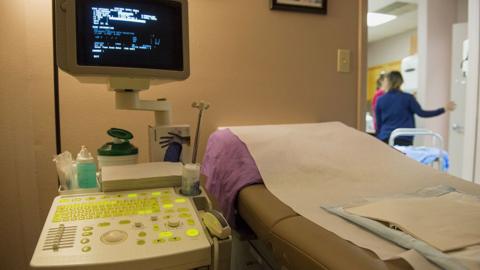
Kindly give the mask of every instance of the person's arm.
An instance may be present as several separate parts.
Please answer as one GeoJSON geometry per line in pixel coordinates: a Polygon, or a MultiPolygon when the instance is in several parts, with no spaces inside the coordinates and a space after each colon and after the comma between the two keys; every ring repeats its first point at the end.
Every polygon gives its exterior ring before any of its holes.
{"type": "Polygon", "coordinates": [[[410,96],[410,107],[411,111],[421,117],[425,118],[434,117],[442,114],[445,113],[445,108],[440,108],[436,110],[423,110],[420,105],[417,101],[413,96],[410,96]]]}
{"type": "Polygon", "coordinates": [[[380,131],[382,119],[381,117],[381,110],[377,99],[377,102],[375,108],[375,130],[377,134],[380,131]]]}

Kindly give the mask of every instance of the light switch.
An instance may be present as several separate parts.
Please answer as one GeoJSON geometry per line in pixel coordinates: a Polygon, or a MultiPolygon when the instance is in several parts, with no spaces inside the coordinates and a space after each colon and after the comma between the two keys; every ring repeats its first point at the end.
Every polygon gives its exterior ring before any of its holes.
{"type": "Polygon", "coordinates": [[[350,72],[350,50],[344,49],[338,49],[337,56],[337,72],[350,72]]]}

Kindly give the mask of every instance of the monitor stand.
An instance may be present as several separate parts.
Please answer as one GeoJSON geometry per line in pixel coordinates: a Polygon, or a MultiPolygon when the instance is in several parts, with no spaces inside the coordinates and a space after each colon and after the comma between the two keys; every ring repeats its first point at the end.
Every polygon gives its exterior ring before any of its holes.
{"type": "Polygon", "coordinates": [[[166,99],[150,100],[140,100],[139,93],[140,91],[149,89],[150,84],[150,80],[146,79],[126,78],[114,77],[116,78],[109,78],[110,86],[111,90],[115,91],[116,108],[123,110],[132,110],[153,111],[155,114],[155,126],[161,126],[170,125],[170,117],[171,105],[166,99]]]}

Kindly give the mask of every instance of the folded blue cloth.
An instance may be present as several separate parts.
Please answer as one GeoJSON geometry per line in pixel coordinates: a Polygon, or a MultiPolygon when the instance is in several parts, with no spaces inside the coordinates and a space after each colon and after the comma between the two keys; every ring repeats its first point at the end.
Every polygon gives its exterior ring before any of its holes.
{"type": "Polygon", "coordinates": [[[424,147],[402,146],[395,146],[396,149],[402,152],[411,158],[423,164],[429,165],[433,163],[440,155],[442,160],[440,163],[441,167],[440,169],[445,172],[448,171],[449,165],[449,159],[448,154],[446,151],[431,147],[424,147]]]}

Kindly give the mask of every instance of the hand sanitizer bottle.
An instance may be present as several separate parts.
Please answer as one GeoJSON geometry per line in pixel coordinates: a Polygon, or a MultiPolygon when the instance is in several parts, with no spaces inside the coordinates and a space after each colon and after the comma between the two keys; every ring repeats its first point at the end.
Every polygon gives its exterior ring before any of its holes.
{"type": "Polygon", "coordinates": [[[90,153],[85,146],[82,146],[80,151],[77,156],[76,163],[77,161],[77,176],[78,184],[80,188],[97,188],[96,173],[96,164],[94,159],[90,153]]]}

